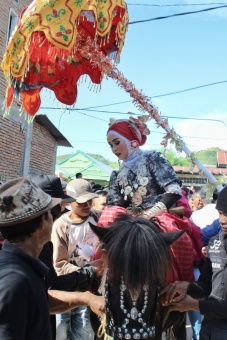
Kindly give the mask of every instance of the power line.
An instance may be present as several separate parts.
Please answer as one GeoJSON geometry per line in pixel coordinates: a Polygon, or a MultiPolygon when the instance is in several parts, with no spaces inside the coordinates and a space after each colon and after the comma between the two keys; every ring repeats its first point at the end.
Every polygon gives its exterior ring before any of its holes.
{"type": "MultiPolygon", "coordinates": [[[[223,141],[227,141],[227,139],[219,139],[215,138],[203,137],[185,136],[183,135],[180,137],[194,139],[208,140],[223,141]]],[[[70,140],[70,142],[74,142],[81,143],[85,142],[88,143],[86,142],[93,143],[106,143],[106,142],[90,141],[82,141],[70,140]]],[[[149,131],[153,134],[154,133],[158,134],[165,135],[165,133],[156,131],[149,131]]]]}
{"type": "MultiPolygon", "coordinates": [[[[172,92],[170,92],[162,94],[149,97],[147,98],[151,99],[156,98],[173,95],[185,92],[191,91],[205,87],[207,87],[225,83],[227,83],[227,79],[223,81],[215,82],[197,86],[185,89],[172,92]]],[[[123,104],[130,102],[132,102],[132,100],[128,100],[126,101],[116,102],[108,104],[93,106],[83,108],[79,108],[76,110],[86,110],[96,108],[106,107],[111,106],[123,104]]],[[[47,109],[58,110],[62,110],[62,108],[56,107],[40,107],[40,109],[47,109]]],[[[72,111],[71,110],[73,109],[69,108],[64,108],[64,110],[72,111]]]]}
{"type": "Polygon", "coordinates": [[[219,6],[203,9],[197,11],[193,11],[178,13],[165,16],[158,17],[142,20],[140,20],[129,22],[129,25],[134,24],[142,23],[147,22],[159,20],[166,19],[173,17],[189,15],[191,14],[195,14],[208,11],[214,10],[227,7],[227,5],[221,5],[223,6],[219,6]]]}
{"type": "Polygon", "coordinates": [[[195,87],[182,90],[171,92],[159,95],[150,97],[151,98],[157,98],[161,97],[168,96],[176,94],[190,91],[195,90],[201,88],[207,87],[220,84],[225,83],[227,82],[227,80],[223,80],[225,81],[222,81],[206,84],[198,86],[195,87]]]}
{"type": "MultiPolygon", "coordinates": [[[[162,97],[169,96],[177,94],[191,91],[202,88],[217,85],[227,83],[227,80],[223,80],[225,81],[221,81],[210,83],[197,86],[181,90],[179,90],[162,94],[149,97],[147,98],[152,99],[162,97]]],[[[130,102],[132,102],[132,100],[128,100],[126,101],[118,102],[102,105],[95,106],[83,108],[77,109],[80,110],[86,110],[96,108],[112,106],[116,105],[123,104],[130,102]]]]}
{"type": "MultiPolygon", "coordinates": [[[[227,129],[227,125],[224,121],[216,119],[197,118],[193,117],[186,117],[170,116],[162,115],[163,118],[179,119],[184,120],[189,120],[204,121],[208,121],[219,122],[225,125],[227,129]]],[[[67,111],[74,111],[78,112],[78,113],[92,118],[95,119],[103,121],[108,122],[108,120],[97,117],[81,112],[82,109],[76,109],[66,108],[65,110],[60,117],[58,129],[59,129],[60,125],[60,122],[64,113],[67,111]]],[[[117,114],[128,115],[133,113],[129,112],[131,113],[127,112],[113,111],[100,110],[88,109],[86,110],[90,112],[105,113],[117,114]]],[[[42,107],[42,109],[59,109],[61,108],[42,107]]],[[[135,116],[139,116],[142,114],[136,114],[134,113],[135,116]]]]}
{"type": "MultiPolygon", "coordinates": [[[[203,121],[207,121],[220,122],[224,124],[227,128],[227,124],[224,121],[216,119],[197,118],[193,117],[187,117],[169,116],[161,115],[161,117],[165,118],[189,120],[203,121]]],[[[89,111],[101,113],[111,113],[128,115],[129,113],[130,112],[125,113],[123,112],[115,111],[97,110],[91,110],[87,109],[87,111],[89,111]]],[[[136,116],[140,116],[142,114],[133,114],[136,116]]],[[[97,118],[93,116],[91,116],[89,117],[95,118],[97,118]]],[[[101,120],[106,121],[108,120],[101,119],[101,120]]],[[[79,113],[83,114],[83,113],[78,111],[79,113]]],[[[77,109],[73,109],[76,111],[78,110],[77,109]]],[[[132,114],[131,112],[130,114],[132,114]]]]}
{"type": "Polygon", "coordinates": [[[136,4],[131,3],[127,3],[128,6],[133,6],[150,7],[177,7],[200,6],[217,5],[222,5],[227,4],[227,3],[223,2],[213,2],[209,3],[203,3],[181,4],[148,4],[134,3],[136,4]]]}

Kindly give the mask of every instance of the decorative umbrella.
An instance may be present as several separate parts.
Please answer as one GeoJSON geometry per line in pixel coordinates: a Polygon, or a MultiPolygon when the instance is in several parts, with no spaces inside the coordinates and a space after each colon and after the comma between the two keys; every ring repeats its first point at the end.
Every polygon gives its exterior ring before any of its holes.
{"type": "Polygon", "coordinates": [[[85,56],[81,57],[77,52],[77,47],[82,36],[84,41],[87,36],[96,44],[98,51],[105,56],[113,52],[115,59],[119,57],[123,46],[128,24],[128,14],[125,0],[35,0],[24,10],[8,44],[2,63],[2,67],[8,83],[5,102],[6,112],[10,109],[14,95],[21,95],[23,109],[31,116],[35,115],[41,104],[40,92],[44,86],[54,91],[56,98],[64,104],[73,105],[77,97],[77,82],[81,75],[88,74],[94,84],[100,84],[103,74],[98,65],[92,64],[91,60],[85,56]]]}

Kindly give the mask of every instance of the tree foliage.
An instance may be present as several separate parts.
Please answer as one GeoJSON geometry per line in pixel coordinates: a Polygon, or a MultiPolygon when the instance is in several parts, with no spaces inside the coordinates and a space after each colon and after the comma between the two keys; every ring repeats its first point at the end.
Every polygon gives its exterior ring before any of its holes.
{"type": "MultiPolygon", "coordinates": [[[[165,156],[172,166],[190,166],[190,162],[187,158],[187,157],[182,154],[177,153],[175,150],[171,149],[166,149],[162,148],[157,151],[161,152],[165,156]]],[[[217,151],[220,149],[216,147],[212,147],[214,148],[210,148],[196,152],[196,157],[205,165],[212,165],[216,166],[217,164],[217,151]]],[[[118,162],[113,162],[107,159],[101,155],[99,154],[93,154],[87,153],[91,156],[99,161],[103,162],[104,164],[108,165],[114,169],[118,169],[120,167],[119,166],[118,162]]],[[[65,154],[67,155],[57,156],[57,163],[69,157],[72,154],[65,154]]]]}
{"type": "Polygon", "coordinates": [[[166,149],[162,148],[157,151],[161,152],[170,163],[173,166],[189,166],[190,164],[190,163],[187,158],[179,154],[172,149],[166,149]]]}
{"type": "Polygon", "coordinates": [[[218,147],[213,147],[203,150],[199,151],[196,153],[196,157],[205,165],[212,165],[216,166],[217,164],[217,151],[220,150],[218,147]]]}

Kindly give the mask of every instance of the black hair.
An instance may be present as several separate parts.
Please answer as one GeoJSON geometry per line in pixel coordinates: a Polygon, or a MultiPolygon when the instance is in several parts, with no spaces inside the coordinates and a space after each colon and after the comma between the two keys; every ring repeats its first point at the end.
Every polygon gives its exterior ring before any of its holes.
{"type": "Polygon", "coordinates": [[[102,186],[99,184],[94,184],[92,188],[93,191],[96,192],[99,190],[102,190],[102,186]]]}
{"type": "Polygon", "coordinates": [[[101,197],[106,197],[108,193],[106,192],[108,191],[102,190],[98,190],[94,192],[99,195],[101,197]]]}
{"type": "MultiPolygon", "coordinates": [[[[213,198],[212,203],[215,203],[217,200],[218,196],[221,191],[220,188],[216,187],[214,190],[212,198],[213,198]]],[[[224,188],[225,186],[224,182],[223,184],[220,185],[224,188]]]]}
{"type": "Polygon", "coordinates": [[[82,178],[82,173],[78,172],[80,173],[76,173],[76,178],[80,178],[80,175],[82,178]]]}
{"type": "Polygon", "coordinates": [[[108,254],[108,264],[109,262],[108,276],[111,282],[115,285],[120,284],[120,278],[123,273],[126,286],[130,289],[143,288],[140,286],[146,282],[152,286],[153,283],[163,284],[166,278],[166,274],[170,263],[170,252],[162,237],[163,233],[156,219],[148,220],[139,217],[135,218],[125,214],[123,215],[119,215],[111,225],[108,234],[104,237],[103,241],[108,254]]]}
{"type": "Polygon", "coordinates": [[[41,223],[42,217],[44,214],[44,218],[47,219],[48,217],[48,210],[47,212],[35,218],[25,222],[6,227],[0,227],[0,231],[2,235],[3,238],[6,239],[11,242],[16,241],[23,241],[27,238],[32,236],[32,235],[39,227],[41,223]]]}
{"type": "Polygon", "coordinates": [[[55,206],[51,209],[52,218],[53,216],[53,221],[54,221],[60,217],[61,215],[61,205],[59,204],[55,206]]]}

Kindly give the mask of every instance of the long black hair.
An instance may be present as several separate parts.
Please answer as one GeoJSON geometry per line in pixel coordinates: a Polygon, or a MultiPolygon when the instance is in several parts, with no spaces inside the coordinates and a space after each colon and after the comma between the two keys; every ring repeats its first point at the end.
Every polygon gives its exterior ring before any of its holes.
{"type": "Polygon", "coordinates": [[[161,285],[165,280],[170,261],[170,252],[166,243],[163,237],[163,233],[160,228],[156,220],[148,220],[138,217],[133,217],[126,215],[122,215],[113,222],[108,232],[103,239],[108,255],[108,279],[115,285],[119,285],[121,276],[123,275],[126,286],[130,289],[142,289],[143,284],[147,283],[149,286],[156,285],[154,286],[161,285]]]}

